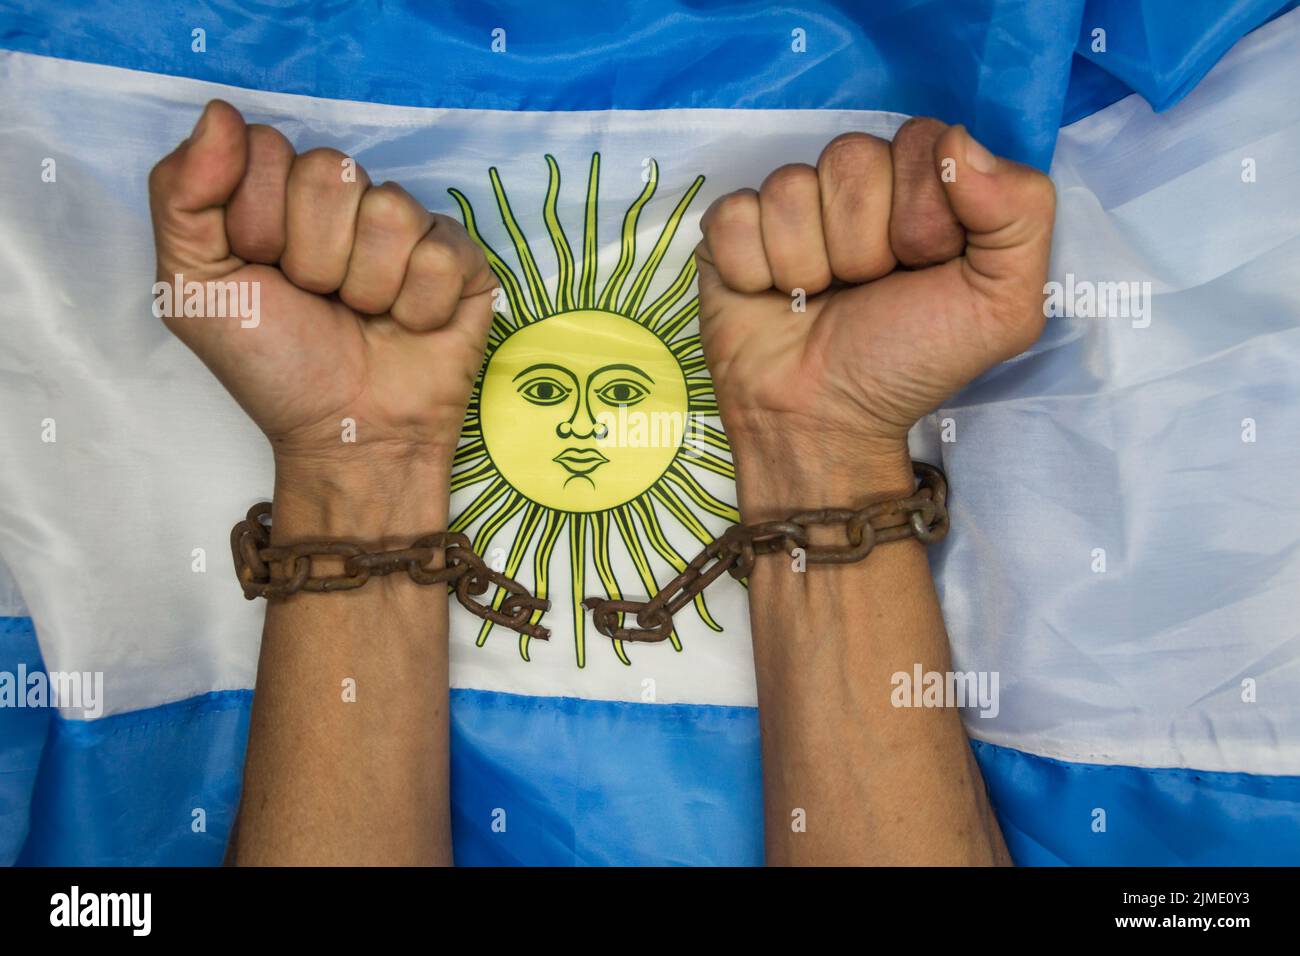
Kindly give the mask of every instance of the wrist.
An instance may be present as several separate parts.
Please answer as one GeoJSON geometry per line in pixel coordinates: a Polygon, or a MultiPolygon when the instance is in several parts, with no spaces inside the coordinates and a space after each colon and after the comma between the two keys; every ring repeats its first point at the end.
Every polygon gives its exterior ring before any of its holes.
{"type": "Polygon", "coordinates": [[[334,537],[355,539],[378,546],[399,547],[424,534],[445,529],[448,521],[451,454],[413,454],[394,456],[370,456],[366,461],[343,461],[277,454],[272,521],[272,541],[276,544],[304,538],[334,537]]]}
{"type": "Polygon", "coordinates": [[[736,467],[739,507],[745,523],[785,518],[798,509],[857,508],[873,501],[910,495],[916,486],[906,439],[876,442],[858,441],[852,447],[828,437],[807,436],[796,439],[777,431],[763,434],[735,436],[729,433],[736,467]]]}

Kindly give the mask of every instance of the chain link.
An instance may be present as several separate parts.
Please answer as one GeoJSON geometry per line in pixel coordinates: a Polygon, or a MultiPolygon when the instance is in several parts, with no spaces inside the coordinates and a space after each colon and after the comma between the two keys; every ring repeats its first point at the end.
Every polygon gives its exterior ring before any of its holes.
{"type": "Polygon", "coordinates": [[[471,550],[468,538],[460,533],[442,532],[424,536],[405,549],[369,552],[356,543],[340,541],[305,542],[284,546],[270,547],[271,504],[265,501],[250,508],[245,519],[232,528],[231,543],[236,572],[246,598],[280,599],[300,591],[327,592],[350,590],[363,586],[370,578],[405,571],[412,580],[421,585],[443,584],[452,587],[458,601],[475,616],[540,640],[549,640],[549,629],[530,622],[535,611],[548,611],[551,602],[534,596],[517,581],[493,569],[471,550]],[[327,557],[344,558],[342,574],[312,575],[313,559],[327,557]],[[495,585],[507,592],[499,609],[475,600],[495,585]],[[440,554],[445,556],[443,567],[433,564],[440,554]]]}
{"type": "MultiPolygon", "coordinates": [[[[824,509],[799,513],[785,520],[732,526],[697,555],[684,569],[647,602],[589,597],[582,603],[591,610],[597,631],[612,639],[630,642],[661,642],[671,637],[674,615],[726,572],[739,581],[749,576],[759,555],[800,550],[807,564],[844,564],[862,561],[877,545],[912,537],[927,545],[942,540],[949,528],[946,479],[940,468],[918,461],[912,465],[920,485],[910,497],[875,503],[858,510],[824,509]],[[810,545],[811,528],[843,526],[847,544],[810,545]],[[636,627],[623,626],[623,615],[634,615],[636,627]]],[[[360,588],[372,577],[405,571],[416,584],[452,586],[458,601],[475,616],[537,639],[549,640],[549,629],[530,622],[534,612],[550,610],[550,600],[535,597],[515,580],[489,567],[471,548],[466,535],[445,531],[422,537],[406,549],[371,552],[352,542],[310,542],[270,547],[270,502],[253,505],[246,518],[232,529],[231,542],[236,571],[246,598],[283,598],[299,591],[328,592],[360,588]],[[343,558],[343,574],[312,576],[312,560],[318,557],[343,558]],[[476,600],[493,584],[507,592],[499,610],[476,600]],[[433,565],[440,552],[445,554],[445,566],[433,565]]]]}
{"type": "Polygon", "coordinates": [[[940,468],[917,461],[913,466],[920,487],[910,497],[876,503],[858,510],[824,509],[797,514],[785,520],[732,526],[697,555],[687,567],[647,602],[588,598],[583,602],[592,612],[597,631],[613,639],[631,642],[662,642],[671,636],[674,615],[725,572],[738,580],[748,578],[758,555],[801,549],[807,564],[845,564],[863,560],[877,545],[911,537],[929,545],[943,538],[948,531],[947,482],[940,468]],[[847,545],[813,545],[808,542],[811,527],[839,525],[845,528],[847,545]],[[635,615],[636,627],[623,626],[620,622],[622,615],[635,615]]]}

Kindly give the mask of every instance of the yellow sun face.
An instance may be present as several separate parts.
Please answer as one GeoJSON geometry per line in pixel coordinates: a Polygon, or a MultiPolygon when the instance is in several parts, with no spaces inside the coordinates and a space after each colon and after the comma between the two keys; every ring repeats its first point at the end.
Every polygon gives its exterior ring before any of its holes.
{"type": "MultiPolygon", "coordinates": [[[[555,257],[554,282],[547,280],[495,168],[488,170],[496,205],[518,262],[518,272],[483,238],[468,196],[452,188],[469,234],[481,245],[500,284],[503,301],[489,332],[486,364],[469,406],[452,478],[452,492],[467,495],[450,528],[468,533],[477,554],[491,556],[498,536],[511,529],[502,569],[541,597],[550,596],[555,551],[568,563],[576,664],[586,666],[586,598],[595,580],[607,598],[647,597],[688,564],[665,530],[668,526],[706,546],[725,523],[740,520],[735,506],[714,496],[698,477],[704,472],[733,481],[734,471],[697,329],[696,263],[688,252],[675,278],[652,296],[678,227],[704,180],[697,176],[666,217],[657,241],[638,257],[638,221],[658,187],[658,165],[651,160],[641,191],[624,214],[615,266],[601,282],[597,233],[600,154],[591,157],[578,247],[570,246],[559,209],[560,171],[553,156],[545,156],[550,174],[542,213],[555,257]]],[[[693,598],[694,610],[705,627],[720,632],[702,594],[693,598]]],[[[613,640],[613,651],[620,662],[630,663],[623,641],[613,640]]],[[[519,636],[519,656],[529,661],[531,637],[519,636]]],[[[482,646],[494,627],[485,621],[476,640],[482,646]]],[[[683,644],[674,630],[668,643],[680,653],[683,644]]],[[[498,589],[492,603],[499,609],[506,595],[498,589]]],[[[559,599],[550,614],[562,613],[559,599]]]]}
{"type": "Polygon", "coordinates": [[[494,352],[485,369],[481,389],[480,414],[486,450],[502,477],[534,503],[565,512],[603,512],[640,497],[660,479],[678,454],[688,412],[687,385],[679,362],[656,335],[627,317],[596,310],[577,310],[552,316],[512,333],[494,352]]]}

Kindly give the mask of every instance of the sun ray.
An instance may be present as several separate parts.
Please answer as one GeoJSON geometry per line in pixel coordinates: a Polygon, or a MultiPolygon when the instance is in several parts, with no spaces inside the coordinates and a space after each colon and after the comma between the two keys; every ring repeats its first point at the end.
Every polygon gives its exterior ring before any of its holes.
{"type": "Polygon", "coordinates": [[[689,410],[697,415],[716,417],[719,413],[719,409],[717,399],[712,382],[706,379],[687,379],[687,385],[689,400],[689,410]]]}
{"type": "Polygon", "coordinates": [[[691,398],[690,410],[694,415],[698,415],[712,417],[717,417],[719,413],[719,408],[716,399],[703,399],[691,398]]]}
{"type": "Polygon", "coordinates": [[[454,492],[477,483],[495,475],[496,469],[490,459],[486,459],[481,463],[460,473],[453,473],[451,480],[451,491],[454,492]]]}
{"type": "Polygon", "coordinates": [[[740,516],[735,507],[719,500],[707,491],[679,462],[675,461],[668,469],[666,477],[696,503],[700,507],[720,518],[733,523],[739,522],[740,516]]]}
{"type": "MultiPolygon", "coordinates": [[[[610,562],[609,543],[609,533],[610,529],[609,512],[596,512],[591,515],[592,523],[592,542],[594,563],[607,595],[612,600],[622,600],[622,594],[610,562]]],[[[627,665],[631,664],[621,640],[612,640],[615,653],[621,662],[627,665]]],[[[624,616],[620,614],[620,622],[624,616]]]]}
{"type": "Polygon", "coordinates": [[[510,494],[500,506],[484,523],[477,531],[471,545],[473,552],[490,563],[487,551],[496,535],[524,506],[527,500],[523,495],[512,489],[510,494]]]}
{"type": "Polygon", "coordinates": [[[734,464],[728,461],[701,449],[694,449],[678,457],[678,461],[686,464],[695,466],[719,475],[726,478],[734,480],[735,476],[734,464]]]}
{"type": "MultiPolygon", "coordinates": [[[[449,191],[460,207],[465,228],[472,238],[483,250],[494,273],[501,282],[517,324],[533,323],[536,319],[526,301],[522,288],[510,268],[479,232],[472,208],[468,199],[458,190],[450,187],[449,191]]],[[[507,337],[517,326],[499,312],[494,312],[492,323],[493,330],[497,330],[500,324],[500,333],[503,338],[507,337]]]]}
{"type": "Polygon", "coordinates": [[[549,177],[544,209],[545,221],[556,253],[558,268],[556,305],[560,312],[574,309],[573,287],[574,273],[574,261],[573,254],[558,214],[557,208],[561,179],[559,168],[554,157],[548,153],[545,157],[548,167],[549,177]]]}
{"type": "Polygon", "coordinates": [[[479,439],[458,448],[453,457],[453,467],[465,464],[470,461],[486,457],[485,443],[479,439]]]}
{"type": "MultiPolygon", "coordinates": [[[[505,575],[514,578],[537,529],[542,507],[534,503],[529,503],[526,510],[519,530],[508,554],[504,570],[505,575]]],[[[490,620],[484,620],[475,644],[482,647],[494,625],[490,620]]],[[[505,599],[507,593],[503,588],[497,587],[493,596],[491,606],[494,610],[499,610],[505,599]]]]}
{"type": "Polygon", "coordinates": [[[691,322],[697,318],[699,313],[699,299],[695,296],[686,305],[665,322],[661,327],[652,329],[664,342],[671,342],[673,338],[689,326],[691,322]]]}
{"type": "MultiPolygon", "coordinates": [[[[646,590],[647,597],[658,592],[658,584],[646,554],[636,533],[630,509],[626,505],[613,510],[613,514],[621,537],[646,590]]],[[[674,649],[679,652],[683,649],[675,628],[670,631],[669,639],[674,649]]]]}
{"type": "Polygon", "coordinates": [[[596,303],[596,291],[598,264],[597,219],[600,153],[593,153],[590,166],[584,218],[583,253],[582,275],[580,280],[578,302],[580,308],[594,308],[596,303]]]}
{"type": "Polygon", "coordinates": [[[451,532],[462,532],[480,517],[511,488],[505,479],[499,477],[476,497],[474,501],[461,512],[449,527],[451,532]]]}
{"type": "MultiPolygon", "coordinates": [[[[544,528],[534,553],[534,595],[540,599],[547,599],[549,592],[549,576],[550,564],[555,547],[568,516],[564,513],[546,508],[544,528]]],[[[519,646],[521,657],[526,661],[530,660],[529,647],[532,637],[526,634],[519,634],[519,646]]],[[[529,623],[538,624],[544,613],[539,610],[533,613],[529,623]]]]}
{"type": "Polygon", "coordinates": [[[585,545],[587,528],[590,523],[589,516],[577,513],[572,513],[569,520],[570,562],[572,585],[572,604],[577,664],[579,668],[585,667],[585,633],[586,611],[583,602],[586,596],[586,556],[585,545]]]}
{"type": "Polygon", "coordinates": [[[700,441],[724,452],[730,453],[730,447],[725,435],[722,431],[695,417],[692,421],[692,431],[690,437],[700,441]]]}
{"type": "Polygon", "coordinates": [[[687,208],[698,192],[704,181],[704,176],[698,176],[679,201],[662,229],[659,237],[633,283],[620,309],[622,314],[630,316],[635,315],[675,235],[687,208]]]}
{"type": "Polygon", "coordinates": [[[638,198],[632,203],[624,217],[621,240],[620,257],[614,271],[604,289],[597,305],[598,310],[617,311],[616,303],[622,286],[635,261],[636,238],[636,229],[641,210],[653,195],[658,184],[658,169],[657,162],[651,158],[646,182],[638,198]]]}
{"type": "Polygon", "coordinates": [[[708,545],[714,540],[714,536],[709,531],[690,510],[684,501],[678,496],[674,490],[662,484],[651,487],[650,492],[656,500],[660,501],[689,532],[703,545],[708,545]]]}
{"type": "Polygon", "coordinates": [[[694,285],[697,275],[697,268],[693,255],[686,262],[668,289],[635,317],[637,321],[653,331],[655,327],[670,310],[678,304],[694,285]]]}
{"type": "Polygon", "coordinates": [[[707,370],[707,363],[703,355],[701,354],[682,359],[680,363],[684,374],[688,376],[707,370]]]}
{"type": "Polygon", "coordinates": [[[489,171],[489,176],[497,202],[502,221],[508,232],[522,267],[535,312],[539,319],[553,314],[550,298],[533,254],[511,208],[497,169],[493,166],[489,171]]]}
{"type": "MultiPolygon", "coordinates": [[[[651,545],[678,574],[685,569],[688,562],[669,542],[654,511],[653,505],[646,496],[642,496],[631,503],[641,521],[651,545]]],[[[714,631],[720,632],[724,629],[715,621],[706,604],[704,594],[700,593],[694,598],[693,603],[697,613],[705,624],[714,631]]]]}
{"type": "Polygon", "coordinates": [[[692,352],[698,351],[702,351],[702,341],[698,333],[673,342],[670,346],[670,351],[679,358],[692,352]]]}

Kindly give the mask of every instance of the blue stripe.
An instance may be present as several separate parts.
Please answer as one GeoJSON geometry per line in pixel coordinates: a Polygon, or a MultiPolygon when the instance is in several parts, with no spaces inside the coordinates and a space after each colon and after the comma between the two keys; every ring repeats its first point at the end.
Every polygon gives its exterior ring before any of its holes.
{"type": "Polygon", "coordinates": [[[776,8],[748,3],[638,0],[622,4],[524,1],[429,6],[410,0],[331,5],[295,3],[277,9],[227,0],[162,5],[144,0],[3,0],[0,4],[0,48],[264,90],[408,106],[533,110],[705,108],[842,108],[888,110],[961,121],[999,152],[1045,167],[1054,145],[1084,0],[965,0],[959,3],[894,0],[854,5],[808,0],[776,8]],[[206,30],[206,53],[191,50],[191,30],[206,30]],[[495,28],[505,29],[505,53],[491,52],[495,28]],[[806,53],[793,51],[795,29],[806,31],[806,53]]]}
{"type": "Polygon", "coordinates": [[[709,108],[839,108],[887,110],[963,122],[998,151],[1046,169],[1058,129],[1137,91],[1159,110],[1178,102],[1242,35],[1297,5],[1297,0],[1150,0],[1138,5],[1126,0],[885,0],[846,9],[828,0],[803,0],[775,9],[741,3],[644,0],[593,7],[573,0],[542,4],[520,1],[432,7],[412,0],[335,5],[298,3],[276,8],[228,0],[162,5],[140,0],[0,1],[0,47],[263,90],[407,106],[525,110],[709,108]],[[806,53],[792,51],[796,28],[805,32],[806,53]],[[194,29],[204,29],[205,52],[193,50],[194,29]],[[496,29],[505,30],[503,53],[491,49],[496,29]],[[1094,50],[1097,28],[1106,29],[1106,50],[1094,50]]]}
{"type": "MultiPolygon", "coordinates": [[[[454,690],[451,699],[453,832],[457,862],[462,865],[757,864],[762,859],[762,816],[757,714],[752,708],[637,704],[454,690]]],[[[31,830],[19,862],[29,864],[211,865],[219,862],[237,802],[251,691],[231,691],[89,722],[53,718],[32,809],[31,830]],[[205,811],[206,833],[194,828],[195,808],[205,811]]],[[[979,742],[973,744],[1012,855],[1022,865],[1294,864],[1300,861],[1300,778],[1069,763],[979,742]]]]}
{"type": "Polygon", "coordinates": [[[1060,125],[1068,125],[1131,94],[1138,93],[1158,112],[1169,108],[1181,100],[1243,35],[1300,6],[1300,0],[1145,0],[1140,5],[1129,0],[1088,0],[1060,125]],[[1098,49],[1098,39],[1104,39],[1104,49],[1098,49]],[[1096,30],[1104,30],[1104,37],[1095,36],[1096,30]]]}
{"type": "MultiPolygon", "coordinates": [[[[31,797],[51,721],[49,709],[0,707],[0,865],[11,865],[15,860],[27,834],[31,797]]],[[[45,669],[32,622],[29,617],[0,617],[0,669],[16,675],[21,664],[29,674],[45,669]]]]}
{"type": "Polygon", "coordinates": [[[452,696],[453,839],[458,864],[637,865],[711,864],[752,866],[762,862],[762,800],[756,711],[750,708],[697,705],[659,705],[526,696],[459,689],[452,696]],[[505,811],[506,832],[495,832],[491,824],[505,811]]]}
{"type": "Polygon", "coordinates": [[[1087,764],[1045,758],[976,741],[973,745],[1012,857],[1021,865],[1153,866],[1300,865],[1300,777],[1087,764]]]}
{"type": "Polygon", "coordinates": [[[252,691],[241,690],[213,693],[170,704],[89,721],[54,716],[34,795],[29,835],[18,862],[22,865],[208,865],[220,863],[238,802],[252,691]]]}

